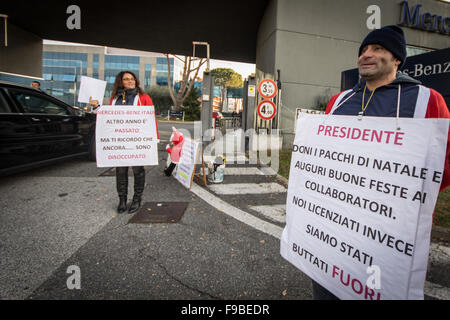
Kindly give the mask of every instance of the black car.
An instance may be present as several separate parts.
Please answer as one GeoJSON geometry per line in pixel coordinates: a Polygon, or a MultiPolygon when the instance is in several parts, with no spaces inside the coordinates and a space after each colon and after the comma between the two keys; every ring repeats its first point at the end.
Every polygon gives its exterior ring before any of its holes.
{"type": "Polygon", "coordinates": [[[0,81],[0,177],[9,174],[67,159],[84,155],[91,160],[95,160],[95,124],[96,118],[95,114],[87,113],[80,109],[76,109],[57,99],[38,90],[20,85],[0,81]]]}

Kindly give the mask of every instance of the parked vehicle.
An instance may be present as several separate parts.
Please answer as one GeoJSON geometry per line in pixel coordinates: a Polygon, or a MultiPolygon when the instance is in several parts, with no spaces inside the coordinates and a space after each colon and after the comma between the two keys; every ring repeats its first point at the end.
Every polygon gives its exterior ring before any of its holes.
{"type": "Polygon", "coordinates": [[[86,156],[91,160],[95,160],[95,124],[96,118],[95,114],[87,113],[80,109],[75,108],[41,91],[28,87],[0,81],[0,176],[6,175],[67,159],[80,156],[86,156]]]}

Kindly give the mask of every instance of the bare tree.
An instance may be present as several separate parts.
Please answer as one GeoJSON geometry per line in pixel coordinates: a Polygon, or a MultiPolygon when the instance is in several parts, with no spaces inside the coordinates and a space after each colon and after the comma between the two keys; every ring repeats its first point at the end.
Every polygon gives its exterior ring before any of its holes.
{"type": "Polygon", "coordinates": [[[170,58],[170,54],[165,54],[167,59],[168,69],[168,84],[170,95],[172,99],[174,106],[174,111],[179,111],[184,101],[188,96],[194,85],[195,80],[197,77],[201,66],[208,60],[203,58],[187,57],[182,57],[175,55],[172,56],[179,60],[183,63],[183,71],[182,78],[179,91],[176,93],[172,85],[170,78],[171,73],[170,58]],[[198,61],[198,64],[195,63],[198,61]],[[193,74],[193,77],[190,76],[193,74]]]}

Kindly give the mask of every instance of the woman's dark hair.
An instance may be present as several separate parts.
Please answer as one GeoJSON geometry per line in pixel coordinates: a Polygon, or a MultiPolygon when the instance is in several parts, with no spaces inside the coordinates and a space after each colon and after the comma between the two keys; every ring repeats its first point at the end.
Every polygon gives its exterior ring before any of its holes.
{"type": "Polygon", "coordinates": [[[122,79],[125,73],[126,74],[127,73],[132,75],[134,77],[138,94],[141,95],[145,93],[143,89],[140,87],[140,83],[138,79],[134,73],[130,71],[123,71],[118,74],[117,75],[114,84],[112,94],[112,98],[115,98],[119,90],[124,88],[122,84],[122,79]]]}

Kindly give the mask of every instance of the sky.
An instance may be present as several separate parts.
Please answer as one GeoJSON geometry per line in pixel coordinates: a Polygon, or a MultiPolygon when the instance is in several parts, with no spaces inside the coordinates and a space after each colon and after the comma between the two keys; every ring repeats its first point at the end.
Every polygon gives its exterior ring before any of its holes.
{"type": "MultiPolygon", "coordinates": [[[[255,64],[252,64],[236,62],[221,60],[217,60],[211,59],[210,64],[210,68],[211,70],[217,68],[229,68],[233,69],[237,73],[241,74],[243,79],[248,77],[250,74],[255,73],[255,64]]],[[[206,68],[206,64],[205,63],[205,67],[201,69],[202,73],[204,68],[206,68]]]]}
{"type": "MultiPolygon", "coordinates": [[[[210,69],[221,68],[229,68],[233,69],[237,73],[241,74],[243,79],[248,78],[249,74],[255,73],[255,64],[244,63],[238,62],[210,59],[210,69]]],[[[87,46],[92,46],[90,45],[76,43],[64,42],[48,40],[44,40],[44,44],[66,45],[87,46]]],[[[202,68],[200,74],[206,69],[206,64],[202,68]]]]}

